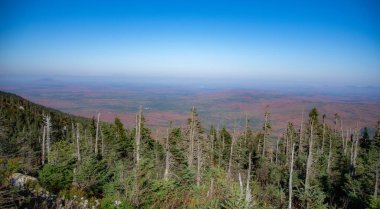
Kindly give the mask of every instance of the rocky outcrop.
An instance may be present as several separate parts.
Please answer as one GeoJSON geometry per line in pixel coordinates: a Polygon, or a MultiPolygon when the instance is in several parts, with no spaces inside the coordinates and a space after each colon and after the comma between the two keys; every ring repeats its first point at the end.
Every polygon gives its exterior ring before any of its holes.
{"type": "Polygon", "coordinates": [[[23,188],[29,184],[36,183],[39,181],[36,178],[26,175],[19,173],[14,173],[9,177],[9,181],[12,186],[19,187],[23,188]]]}

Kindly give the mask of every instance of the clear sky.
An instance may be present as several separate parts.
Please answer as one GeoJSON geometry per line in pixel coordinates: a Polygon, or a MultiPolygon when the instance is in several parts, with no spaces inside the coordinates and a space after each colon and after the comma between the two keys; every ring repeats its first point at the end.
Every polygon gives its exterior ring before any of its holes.
{"type": "Polygon", "coordinates": [[[359,85],[380,85],[380,4],[378,0],[338,1],[333,0],[273,1],[269,0],[259,1],[199,1],[195,0],[161,1],[78,1],[37,1],[1,0],[0,8],[0,76],[42,75],[47,76],[97,76],[140,77],[144,76],[157,77],[231,79],[240,79],[332,83],[359,85]]]}

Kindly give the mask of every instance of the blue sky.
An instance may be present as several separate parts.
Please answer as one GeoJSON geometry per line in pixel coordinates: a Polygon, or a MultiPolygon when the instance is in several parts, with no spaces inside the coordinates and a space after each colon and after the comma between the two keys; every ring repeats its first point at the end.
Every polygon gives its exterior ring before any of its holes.
{"type": "Polygon", "coordinates": [[[50,1],[23,1],[5,0],[0,2],[0,75],[7,76],[33,75],[38,76],[79,76],[158,77],[189,78],[247,80],[329,83],[356,85],[378,85],[380,81],[380,4],[377,0],[345,1],[222,1],[50,1]]]}

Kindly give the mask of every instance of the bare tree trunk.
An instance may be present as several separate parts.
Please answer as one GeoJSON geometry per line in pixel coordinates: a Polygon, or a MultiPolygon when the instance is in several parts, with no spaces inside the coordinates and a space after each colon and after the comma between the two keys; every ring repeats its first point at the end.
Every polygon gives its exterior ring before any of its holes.
{"type": "Polygon", "coordinates": [[[214,139],[214,133],[212,133],[211,136],[211,152],[210,161],[211,165],[214,165],[214,141],[215,137],[214,139]]]}
{"type": "Polygon", "coordinates": [[[232,160],[233,150],[233,146],[235,142],[235,136],[233,136],[232,139],[230,149],[229,161],[228,168],[227,178],[230,179],[231,175],[232,160]]]}
{"type": "Polygon", "coordinates": [[[104,136],[101,126],[100,128],[101,142],[102,143],[101,146],[101,153],[102,157],[104,157],[104,153],[105,145],[104,140],[104,136]]]}
{"type": "Polygon", "coordinates": [[[302,116],[300,130],[299,140],[299,144],[298,155],[301,155],[302,154],[302,150],[303,146],[302,148],[303,134],[303,129],[304,117],[304,113],[302,110],[302,116]]]}
{"type": "Polygon", "coordinates": [[[291,155],[291,151],[293,143],[293,139],[292,138],[293,134],[291,128],[289,131],[289,154],[288,152],[287,158],[288,159],[291,157],[289,156],[288,155],[291,155]]]}
{"type": "Polygon", "coordinates": [[[98,146],[99,130],[99,125],[100,113],[98,113],[97,118],[96,134],[95,141],[95,155],[99,154],[98,153],[98,146]]]}
{"type": "MultiPolygon", "coordinates": [[[[312,161],[312,157],[313,139],[313,121],[311,121],[310,126],[310,135],[309,148],[309,152],[307,160],[306,174],[305,181],[305,192],[308,192],[309,188],[310,171],[311,169],[312,161]]],[[[307,202],[307,208],[310,208],[310,203],[308,199],[307,202]]]]}
{"type": "Polygon", "coordinates": [[[46,132],[46,136],[47,150],[47,154],[49,154],[51,150],[51,142],[50,129],[52,125],[51,122],[51,117],[48,115],[45,116],[46,132]]]}
{"type": "Polygon", "coordinates": [[[350,156],[350,163],[351,167],[353,164],[354,150],[355,141],[356,141],[354,136],[351,143],[350,156]]]}
{"type": "Polygon", "coordinates": [[[248,205],[251,201],[252,195],[251,197],[250,184],[251,168],[251,154],[252,154],[250,151],[249,156],[248,163],[248,167],[246,181],[246,195],[245,200],[248,205]]]}
{"type": "Polygon", "coordinates": [[[265,156],[266,149],[265,146],[266,141],[267,129],[267,124],[268,116],[268,112],[265,112],[265,117],[264,128],[264,132],[263,143],[262,158],[266,157],[265,156]]]}
{"type": "MultiPolygon", "coordinates": [[[[160,163],[159,161],[159,157],[158,154],[159,156],[158,149],[158,143],[159,142],[155,142],[157,143],[154,143],[154,147],[155,159],[155,166],[157,166],[158,167],[160,163]]],[[[156,129],[156,135],[158,138],[157,141],[158,141],[159,141],[160,136],[159,138],[158,136],[161,134],[159,133],[158,129],[156,129]]],[[[158,172],[156,172],[156,178],[158,179],[160,175],[160,173],[158,172]]]]}
{"type": "Polygon", "coordinates": [[[213,191],[213,186],[214,180],[215,179],[211,178],[209,192],[208,190],[207,197],[212,197],[213,191]]]}
{"type": "Polygon", "coordinates": [[[135,151],[136,156],[135,175],[135,204],[138,205],[139,205],[139,193],[138,178],[140,159],[140,149],[141,131],[142,113],[142,106],[140,106],[139,111],[139,112],[136,116],[136,134],[135,138],[136,148],[136,153],[135,151]]]}
{"type": "Polygon", "coordinates": [[[141,130],[142,114],[142,106],[140,106],[140,109],[138,115],[136,117],[136,139],[135,137],[136,143],[136,167],[139,167],[140,159],[140,148],[141,134],[141,130]]]}
{"type": "Polygon", "coordinates": [[[349,130],[347,127],[346,131],[345,146],[346,150],[345,148],[345,156],[347,156],[348,143],[349,139],[349,130]]]}
{"type": "Polygon", "coordinates": [[[247,144],[248,130],[249,125],[248,124],[248,114],[246,114],[245,129],[245,134],[244,132],[245,136],[244,138],[245,140],[245,144],[247,144]]]}
{"type": "Polygon", "coordinates": [[[191,167],[193,166],[194,150],[194,145],[195,125],[195,118],[194,113],[195,109],[193,105],[192,110],[192,112],[190,128],[190,143],[189,148],[188,163],[189,167],[191,167]]]}
{"type": "Polygon", "coordinates": [[[165,152],[166,150],[165,159],[165,166],[164,179],[167,180],[169,176],[170,166],[169,149],[169,127],[167,130],[167,134],[165,146],[165,152]]]}
{"type": "Polygon", "coordinates": [[[359,134],[358,132],[356,135],[356,138],[354,150],[353,163],[353,167],[355,171],[356,164],[356,160],[358,149],[359,134]]]}
{"type": "Polygon", "coordinates": [[[342,119],[340,120],[341,132],[341,136],[343,151],[344,155],[346,155],[346,151],[345,142],[344,136],[342,123],[342,119]]]}
{"type": "Polygon", "coordinates": [[[76,126],[77,127],[76,130],[77,128],[76,133],[76,143],[77,147],[76,145],[77,159],[79,163],[81,161],[80,148],[80,137],[79,133],[80,135],[79,128],[79,123],[77,123],[76,126]]]}
{"type": "Polygon", "coordinates": [[[289,142],[288,135],[287,132],[284,136],[286,141],[285,150],[285,155],[288,156],[288,152],[289,142]]]}
{"type": "Polygon", "coordinates": [[[294,158],[295,144],[293,144],[292,149],[291,155],[291,159],[289,175],[289,190],[288,209],[291,209],[292,207],[292,180],[293,168],[294,158]]]}
{"type": "Polygon", "coordinates": [[[323,117],[323,128],[322,137],[322,141],[321,154],[323,155],[324,154],[324,150],[325,138],[325,124],[326,126],[325,121],[325,114],[323,117]]]}
{"type": "MultiPolygon", "coordinates": [[[[219,154],[218,159],[218,166],[220,169],[221,163],[222,155],[224,147],[222,146],[224,145],[223,142],[219,141],[220,138],[219,127],[217,131],[217,136],[218,136],[217,138],[219,143],[217,144],[219,144],[218,147],[219,147],[218,150],[219,151],[218,156],[219,154]]],[[[222,139],[223,141],[225,140],[223,139],[222,139]]]]}
{"type": "Polygon", "coordinates": [[[240,172],[239,171],[238,175],[240,190],[240,197],[242,198],[244,194],[243,184],[240,172]]]}
{"type": "Polygon", "coordinates": [[[45,142],[46,132],[46,127],[44,124],[43,129],[42,144],[42,160],[41,162],[43,166],[45,163],[45,150],[46,146],[45,142]]]}
{"type": "Polygon", "coordinates": [[[198,188],[200,185],[201,179],[201,175],[202,159],[202,153],[200,144],[200,140],[198,137],[197,144],[197,166],[196,181],[198,188]]]}
{"type": "MultiPolygon", "coordinates": [[[[225,138],[223,133],[222,138],[222,146],[221,155],[221,159],[223,159],[224,150],[225,142],[225,138]]],[[[221,162],[220,163],[221,165],[221,162]]]]}
{"type": "Polygon", "coordinates": [[[332,143],[331,134],[329,137],[329,152],[327,166],[327,173],[330,174],[331,159],[332,155],[332,143]]]}

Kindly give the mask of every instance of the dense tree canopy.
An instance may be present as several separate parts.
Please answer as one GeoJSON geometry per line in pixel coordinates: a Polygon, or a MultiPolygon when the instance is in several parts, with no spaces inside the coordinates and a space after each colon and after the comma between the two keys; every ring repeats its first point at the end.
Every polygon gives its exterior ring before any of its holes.
{"type": "MultiPolygon", "coordinates": [[[[187,123],[181,127],[174,127],[168,123],[167,130],[162,133],[160,137],[153,138],[151,131],[145,124],[142,109],[136,114],[136,126],[126,128],[117,117],[113,123],[98,122],[96,118],[88,119],[73,116],[34,104],[15,95],[0,92],[0,145],[1,165],[0,170],[1,190],[12,191],[7,179],[13,173],[18,172],[37,177],[41,187],[65,200],[64,205],[69,208],[68,201],[76,202],[78,207],[127,208],[380,208],[380,200],[378,196],[380,156],[380,121],[373,138],[369,136],[367,128],[349,127],[341,127],[339,115],[329,116],[321,115],[316,108],[312,109],[301,125],[289,122],[282,136],[273,136],[270,115],[268,111],[262,116],[263,124],[261,130],[254,130],[250,125],[250,121],[247,116],[245,127],[231,129],[217,125],[209,128],[203,127],[195,107],[191,109],[187,123]],[[326,117],[331,117],[335,124],[327,124],[326,117]]],[[[0,206],[7,207],[11,205],[3,192],[0,196],[0,206]]]]}

